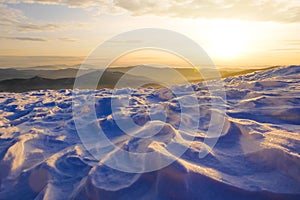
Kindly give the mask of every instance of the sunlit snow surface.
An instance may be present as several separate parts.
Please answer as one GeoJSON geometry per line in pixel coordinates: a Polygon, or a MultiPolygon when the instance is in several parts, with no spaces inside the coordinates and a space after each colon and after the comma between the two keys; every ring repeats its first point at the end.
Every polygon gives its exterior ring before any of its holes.
{"type": "MultiPolygon", "coordinates": [[[[209,103],[211,98],[204,83],[193,84],[200,104],[199,130],[196,134],[195,139],[184,154],[176,161],[167,167],[153,172],[138,174],[126,173],[109,168],[93,158],[83,147],[77,133],[72,116],[72,90],[26,92],[21,94],[5,93],[0,93],[0,199],[300,199],[300,66],[292,66],[253,73],[224,79],[225,90],[227,96],[225,125],[218,142],[209,155],[201,159],[197,156],[210,121],[211,107],[209,103]]],[[[177,135],[182,133],[177,130],[178,118],[180,111],[175,97],[165,89],[136,89],[132,98],[132,107],[125,109],[123,115],[130,115],[137,124],[144,125],[149,119],[146,106],[163,105],[169,115],[164,125],[161,142],[166,143],[171,140],[177,135]]],[[[113,140],[123,137],[112,118],[108,100],[112,90],[98,90],[96,94],[96,110],[99,123],[109,138],[113,140]]],[[[160,148],[151,148],[151,143],[139,142],[133,139],[129,141],[123,141],[127,149],[133,149],[137,151],[159,151],[160,148]]],[[[80,97],[87,98],[92,91],[80,91],[80,97]]],[[[145,131],[155,129],[155,122],[146,126],[145,131]]]]}

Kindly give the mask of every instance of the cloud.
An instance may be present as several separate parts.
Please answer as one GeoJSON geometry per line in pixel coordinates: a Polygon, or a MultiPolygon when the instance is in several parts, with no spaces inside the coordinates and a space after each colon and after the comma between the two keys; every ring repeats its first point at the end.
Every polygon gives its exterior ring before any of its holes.
{"type": "Polygon", "coordinates": [[[4,4],[0,4],[0,25],[4,26],[8,26],[19,21],[24,19],[25,18],[23,14],[20,10],[11,8],[9,8],[5,5],[4,4]]]}
{"type": "Polygon", "coordinates": [[[75,42],[79,40],[72,38],[71,38],[58,38],[56,39],[64,42],[75,42]]]}
{"type": "Polygon", "coordinates": [[[113,41],[108,41],[109,43],[118,44],[132,44],[135,43],[133,44],[142,43],[144,42],[141,40],[111,40],[113,41]]]}
{"type": "Polygon", "coordinates": [[[0,26],[4,26],[6,31],[30,32],[37,31],[50,31],[57,30],[63,28],[63,24],[48,23],[38,22],[32,23],[34,22],[29,22],[25,15],[21,11],[17,9],[11,8],[3,4],[0,4],[0,26]]]}
{"type": "Polygon", "coordinates": [[[271,49],[271,51],[283,51],[284,52],[289,51],[293,51],[300,52],[300,48],[280,48],[278,49],[271,49]]]}
{"type": "Polygon", "coordinates": [[[98,9],[102,12],[110,13],[123,12],[125,11],[130,13],[135,16],[146,15],[152,15],[167,16],[187,18],[206,18],[210,19],[219,18],[240,19],[256,21],[274,21],[287,23],[296,22],[300,22],[300,0],[263,0],[259,1],[255,0],[166,0],[162,1],[146,0],[66,0],[7,0],[6,3],[16,3],[20,2],[27,3],[56,4],[62,4],[70,7],[91,8],[98,9]]]}
{"type": "Polygon", "coordinates": [[[248,0],[205,0],[207,1],[199,0],[180,0],[168,1],[163,4],[157,1],[145,0],[147,1],[133,1],[129,4],[124,0],[115,0],[115,5],[123,8],[129,11],[134,15],[143,15],[147,14],[166,15],[176,17],[199,18],[222,18],[237,19],[257,21],[267,21],[290,22],[300,22],[300,2],[295,0],[287,1],[265,0],[266,1],[248,0]]]}
{"type": "Polygon", "coordinates": [[[49,4],[53,4],[58,5],[58,4],[62,5],[66,5],[70,7],[80,7],[82,8],[94,6],[98,6],[102,4],[105,4],[111,2],[108,0],[0,0],[0,2],[5,3],[15,3],[13,4],[20,3],[30,3],[49,4]]]}
{"type": "Polygon", "coordinates": [[[41,38],[26,37],[0,37],[0,39],[13,40],[29,41],[35,41],[44,42],[48,40],[41,38]]]}
{"type": "Polygon", "coordinates": [[[15,23],[17,30],[23,32],[41,31],[52,31],[62,29],[62,25],[58,24],[49,23],[43,24],[37,23],[19,22],[17,23],[15,23]]]}
{"type": "MultiPolygon", "coordinates": [[[[6,32],[6,33],[18,31],[16,32],[46,32],[63,30],[73,28],[71,29],[81,28],[85,26],[86,25],[82,23],[72,22],[65,23],[61,22],[58,22],[54,23],[42,21],[31,21],[23,14],[21,10],[15,9],[8,6],[0,3],[0,32],[6,32]],[[1,30],[1,26],[6,28],[2,29],[1,30]]],[[[7,1],[10,2],[18,2],[16,1],[7,1]]],[[[1,3],[2,0],[0,0],[1,3]]]]}
{"type": "Polygon", "coordinates": [[[66,42],[73,42],[77,41],[76,39],[72,38],[63,38],[49,39],[34,37],[18,37],[4,36],[0,36],[0,39],[5,40],[11,40],[28,41],[45,42],[52,40],[58,40],[66,42]]]}
{"type": "Polygon", "coordinates": [[[282,42],[287,45],[291,45],[300,46],[300,40],[286,40],[282,42]]]}

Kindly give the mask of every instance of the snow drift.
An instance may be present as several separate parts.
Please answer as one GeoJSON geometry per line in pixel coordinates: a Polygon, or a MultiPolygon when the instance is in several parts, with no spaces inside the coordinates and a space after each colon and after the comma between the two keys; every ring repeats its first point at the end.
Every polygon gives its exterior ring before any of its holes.
{"type": "MultiPolygon", "coordinates": [[[[100,161],[94,159],[84,148],[77,134],[72,115],[72,90],[48,90],[20,93],[0,93],[0,199],[296,199],[300,199],[300,66],[289,66],[224,79],[227,100],[226,105],[225,124],[217,144],[206,157],[199,159],[198,153],[204,139],[211,113],[210,99],[218,97],[210,97],[204,82],[193,84],[200,106],[199,129],[193,142],[188,146],[188,150],[177,160],[163,169],[146,173],[126,173],[109,168],[100,161]]],[[[134,106],[120,114],[131,116],[137,124],[146,125],[142,131],[150,131],[159,126],[163,126],[160,136],[161,146],[179,135],[183,140],[188,136],[177,130],[177,123],[190,123],[177,121],[180,110],[175,98],[163,89],[137,88],[131,100],[134,106]],[[148,105],[163,105],[170,115],[166,122],[153,122],[146,124],[149,118],[145,110],[148,105]]],[[[126,148],[142,152],[151,150],[169,156],[173,155],[160,148],[152,148],[153,144],[130,139],[126,141],[114,122],[106,100],[111,93],[109,89],[96,90],[97,101],[96,106],[98,121],[110,139],[120,139],[121,146],[126,144],[126,148]]],[[[92,91],[80,91],[80,98],[87,98],[92,91]]],[[[185,85],[175,86],[184,89],[185,85]]]]}

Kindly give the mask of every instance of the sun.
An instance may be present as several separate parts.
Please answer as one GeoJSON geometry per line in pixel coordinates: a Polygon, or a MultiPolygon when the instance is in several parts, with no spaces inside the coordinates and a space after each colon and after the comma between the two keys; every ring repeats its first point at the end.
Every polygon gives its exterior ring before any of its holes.
{"type": "Polygon", "coordinates": [[[210,51],[214,57],[223,58],[232,58],[241,56],[247,49],[248,44],[249,40],[249,32],[247,31],[247,27],[246,27],[241,23],[237,21],[220,21],[213,23],[211,26],[209,37],[210,43],[210,51]]]}

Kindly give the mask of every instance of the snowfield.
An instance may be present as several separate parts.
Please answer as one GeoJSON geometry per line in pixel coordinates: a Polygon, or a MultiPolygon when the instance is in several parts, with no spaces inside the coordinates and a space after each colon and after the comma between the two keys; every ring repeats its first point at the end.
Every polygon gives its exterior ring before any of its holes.
{"type": "MultiPolygon", "coordinates": [[[[179,122],[189,126],[190,121],[180,121],[180,108],[177,97],[165,89],[140,88],[135,90],[130,100],[130,108],[119,107],[119,116],[129,116],[142,128],[136,131],[140,134],[148,134],[160,128],[159,134],[154,136],[159,142],[155,143],[150,140],[124,136],[113,119],[109,101],[112,90],[106,89],[95,91],[81,90],[76,93],[81,98],[86,100],[93,91],[97,100],[95,107],[97,114],[97,122],[105,132],[108,138],[117,142],[119,147],[128,151],[143,152],[155,151],[167,158],[174,156],[163,147],[171,141],[176,141],[188,148],[183,155],[167,167],[147,173],[127,173],[110,168],[94,158],[83,146],[76,130],[72,110],[72,90],[48,90],[19,93],[0,93],[0,199],[150,199],[295,199],[300,200],[300,66],[292,66],[272,69],[224,79],[226,95],[222,109],[225,109],[225,121],[221,136],[217,143],[207,156],[199,159],[199,150],[202,146],[209,123],[212,110],[210,103],[211,98],[204,82],[194,83],[193,87],[196,92],[200,107],[200,119],[191,119],[199,122],[198,132],[194,133],[195,139],[190,143],[186,142],[189,132],[178,131],[179,122]],[[166,121],[149,121],[149,114],[147,106],[162,108],[168,113],[166,121]]],[[[184,90],[185,85],[178,85],[177,88],[184,90]]],[[[219,108],[213,108],[215,113],[219,108]]],[[[122,94],[120,89],[120,99],[122,94]]]]}

